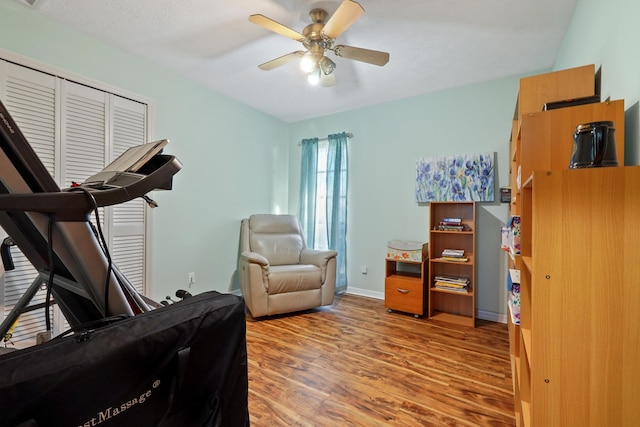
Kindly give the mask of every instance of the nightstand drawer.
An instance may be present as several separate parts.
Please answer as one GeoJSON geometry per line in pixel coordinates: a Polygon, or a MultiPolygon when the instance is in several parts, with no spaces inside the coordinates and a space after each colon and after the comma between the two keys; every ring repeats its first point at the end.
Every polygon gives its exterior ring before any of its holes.
{"type": "Polygon", "coordinates": [[[420,315],[424,314],[424,299],[425,294],[422,280],[418,278],[398,276],[390,276],[385,279],[385,307],[389,309],[420,315]]]}

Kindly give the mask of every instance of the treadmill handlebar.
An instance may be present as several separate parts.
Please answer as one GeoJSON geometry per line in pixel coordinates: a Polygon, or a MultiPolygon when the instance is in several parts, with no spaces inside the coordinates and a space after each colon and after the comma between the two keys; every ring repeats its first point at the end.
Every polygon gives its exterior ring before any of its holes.
{"type": "Polygon", "coordinates": [[[9,271],[14,270],[15,267],[13,261],[11,254],[10,247],[16,245],[12,238],[6,237],[0,245],[0,258],[1,256],[3,266],[5,271],[9,271]]]}
{"type": "Polygon", "coordinates": [[[157,154],[136,174],[127,174],[126,185],[120,186],[105,184],[95,186],[84,184],[58,192],[47,192],[20,194],[0,194],[0,211],[38,212],[53,215],[57,220],[75,221],[73,220],[85,221],[88,215],[95,207],[85,191],[90,193],[95,200],[97,207],[109,206],[123,203],[145,195],[149,192],[158,189],[171,189],[173,176],[182,168],[181,164],[173,155],[157,154]],[[80,187],[84,191],[77,191],[80,187]]]}

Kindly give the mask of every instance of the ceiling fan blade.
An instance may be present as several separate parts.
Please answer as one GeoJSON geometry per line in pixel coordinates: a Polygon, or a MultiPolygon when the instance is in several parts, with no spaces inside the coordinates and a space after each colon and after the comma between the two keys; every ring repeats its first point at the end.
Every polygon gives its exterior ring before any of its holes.
{"type": "Polygon", "coordinates": [[[303,56],[306,53],[303,51],[295,51],[259,65],[258,68],[264,71],[268,71],[283,65],[303,56]]]}
{"type": "Polygon", "coordinates": [[[342,45],[338,45],[333,48],[334,52],[337,56],[380,66],[384,66],[389,60],[389,53],[385,52],[366,49],[342,45]]]}
{"type": "Polygon", "coordinates": [[[300,42],[306,40],[306,37],[300,33],[273,20],[263,15],[259,14],[249,15],[249,21],[271,31],[300,42]]]}
{"type": "Polygon", "coordinates": [[[360,4],[351,0],[344,0],[340,5],[336,11],[325,25],[323,29],[323,34],[331,39],[335,39],[347,29],[364,14],[364,10],[360,4]]]}

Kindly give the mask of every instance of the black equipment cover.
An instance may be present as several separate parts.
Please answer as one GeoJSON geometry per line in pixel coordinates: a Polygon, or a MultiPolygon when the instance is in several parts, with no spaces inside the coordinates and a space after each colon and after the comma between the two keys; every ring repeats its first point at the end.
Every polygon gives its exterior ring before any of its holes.
{"type": "Polygon", "coordinates": [[[245,309],[242,297],[212,291],[200,294],[152,311],[120,320],[99,329],[88,330],[0,356],[0,427],[22,426],[45,427],[125,426],[194,427],[206,426],[243,427],[249,425],[245,309]]]}

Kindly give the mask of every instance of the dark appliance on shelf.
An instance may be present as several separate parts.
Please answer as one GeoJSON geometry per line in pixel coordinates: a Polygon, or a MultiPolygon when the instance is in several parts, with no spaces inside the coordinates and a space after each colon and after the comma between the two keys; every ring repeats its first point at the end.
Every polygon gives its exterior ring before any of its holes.
{"type": "Polygon", "coordinates": [[[579,168],[601,167],[618,166],[615,138],[615,129],[613,121],[601,121],[577,125],[573,138],[574,142],[572,155],[569,166],[570,169],[579,168]]]}

